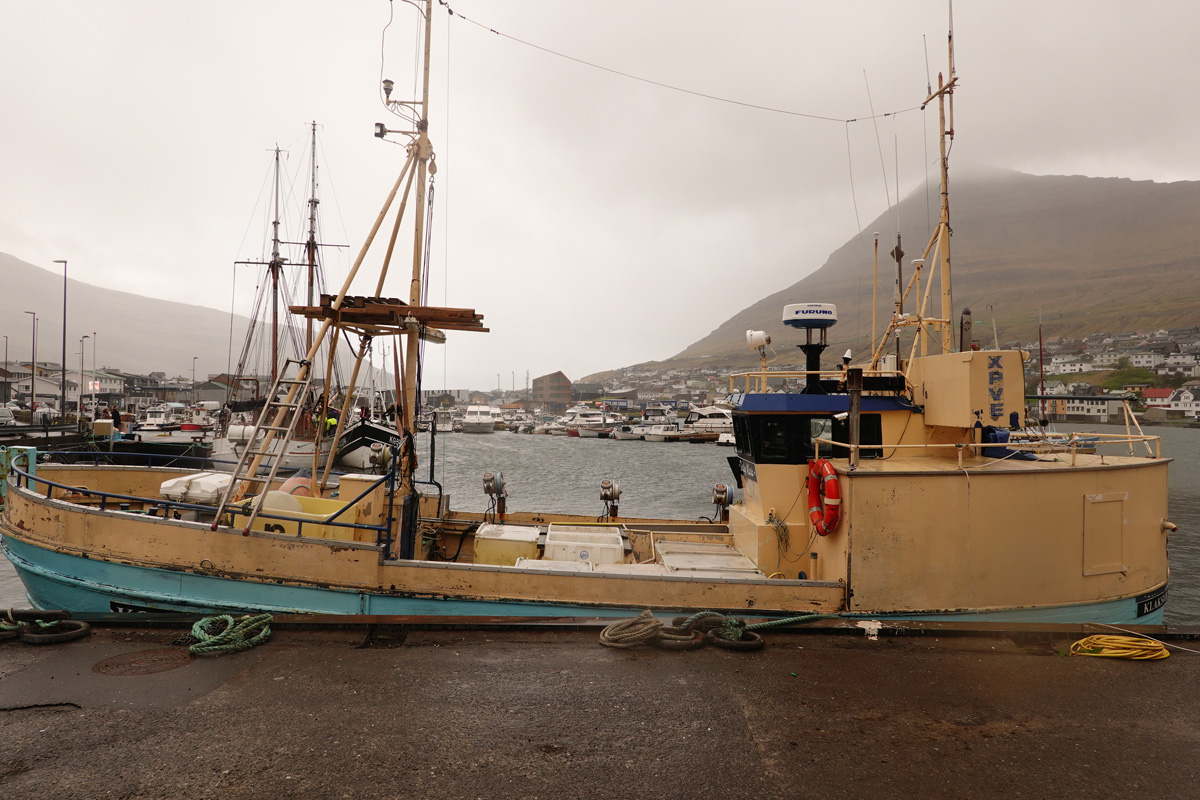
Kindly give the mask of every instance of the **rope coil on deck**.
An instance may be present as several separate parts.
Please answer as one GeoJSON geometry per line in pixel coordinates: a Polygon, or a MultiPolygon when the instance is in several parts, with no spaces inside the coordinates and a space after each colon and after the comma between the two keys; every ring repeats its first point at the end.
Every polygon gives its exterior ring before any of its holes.
{"type": "Polygon", "coordinates": [[[203,618],[195,623],[192,628],[192,635],[197,641],[189,647],[189,653],[197,656],[218,655],[251,649],[269,638],[271,634],[269,624],[273,618],[269,613],[252,616],[244,616],[235,620],[230,614],[203,618]]]}
{"type": "Polygon", "coordinates": [[[1124,636],[1098,634],[1086,637],[1073,643],[1070,647],[1070,655],[1118,658],[1137,660],[1155,660],[1168,658],[1170,654],[1164,643],[1154,639],[1124,636]]]}

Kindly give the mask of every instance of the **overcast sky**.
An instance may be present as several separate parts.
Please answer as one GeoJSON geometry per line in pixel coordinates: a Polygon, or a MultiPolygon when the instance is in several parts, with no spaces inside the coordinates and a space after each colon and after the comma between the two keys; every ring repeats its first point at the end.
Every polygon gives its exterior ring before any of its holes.
{"type": "MultiPolygon", "coordinates": [[[[435,5],[430,126],[438,159],[430,302],[483,312],[491,334],[452,333],[446,348],[429,347],[425,387],[508,387],[559,369],[575,380],[592,371],[673,355],[740,309],[803,278],[885,208],[889,193],[921,188],[936,156],[937,109],[914,111],[946,65],[947,2],[789,2],[452,0],[457,17],[435,5]],[[723,102],[618,75],[579,61],[738,103],[723,102]]],[[[400,127],[381,107],[380,76],[396,81],[395,99],[413,98],[418,15],[404,2],[64,2],[0,0],[0,250],[49,269],[69,258],[72,276],[91,284],[224,310],[249,308],[254,279],[233,261],[262,255],[266,221],[263,190],[274,144],[288,149],[287,170],[294,175],[303,159],[310,119],[319,122],[323,239],[351,247],[327,252],[330,281],[340,285],[402,163],[404,149],[372,137],[374,122],[400,127]]],[[[1200,179],[1199,3],[1039,2],[959,2],[955,8],[957,92],[952,171],[995,165],[1040,174],[1079,174],[1165,181],[1200,179]]],[[[394,266],[385,294],[407,298],[408,255],[394,266]]],[[[371,294],[382,249],[375,248],[353,292],[371,294]]],[[[299,214],[291,214],[290,238],[301,237],[299,214]]]]}

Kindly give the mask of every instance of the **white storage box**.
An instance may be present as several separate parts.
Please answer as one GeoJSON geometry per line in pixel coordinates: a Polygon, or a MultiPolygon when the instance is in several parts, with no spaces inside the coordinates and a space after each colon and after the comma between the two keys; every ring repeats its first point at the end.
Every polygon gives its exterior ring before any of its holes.
{"type": "Polygon", "coordinates": [[[474,563],[501,566],[513,566],[520,559],[536,560],[538,556],[538,539],[541,533],[537,527],[488,523],[480,526],[475,535],[474,544],[474,563]]]}
{"type": "Polygon", "coordinates": [[[232,474],[226,473],[203,472],[166,481],[160,485],[160,496],[171,501],[210,505],[215,504],[232,481],[232,474]]]}
{"type": "Polygon", "coordinates": [[[624,543],[620,528],[615,526],[578,526],[551,524],[547,536],[544,557],[549,560],[579,561],[583,562],[615,564],[624,561],[624,543]]]}

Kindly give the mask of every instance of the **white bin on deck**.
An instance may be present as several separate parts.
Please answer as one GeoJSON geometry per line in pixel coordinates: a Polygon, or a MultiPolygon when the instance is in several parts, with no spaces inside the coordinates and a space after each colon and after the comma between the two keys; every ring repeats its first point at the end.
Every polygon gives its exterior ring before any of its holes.
{"type": "Polygon", "coordinates": [[[232,474],[225,473],[202,472],[165,481],[160,486],[160,496],[171,501],[210,505],[214,505],[232,481],[232,474]]]}
{"type": "Polygon", "coordinates": [[[601,563],[614,564],[624,561],[624,543],[620,528],[616,526],[584,526],[551,524],[547,535],[544,558],[550,560],[575,561],[584,561],[594,564],[601,563]]]}

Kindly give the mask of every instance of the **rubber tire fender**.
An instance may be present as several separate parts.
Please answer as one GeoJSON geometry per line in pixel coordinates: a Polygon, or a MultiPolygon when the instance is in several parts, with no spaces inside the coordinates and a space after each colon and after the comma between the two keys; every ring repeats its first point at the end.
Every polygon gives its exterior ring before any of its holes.
{"type": "Polygon", "coordinates": [[[708,641],[716,647],[727,650],[748,652],[762,649],[765,643],[762,637],[754,631],[742,631],[742,638],[738,640],[732,640],[724,637],[718,627],[707,632],[708,641]]]}
{"type": "Polygon", "coordinates": [[[704,646],[707,638],[705,633],[700,630],[687,631],[676,627],[665,626],[659,630],[659,634],[663,633],[678,635],[691,634],[692,639],[679,639],[665,638],[658,634],[650,640],[650,644],[660,649],[674,651],[683,651],[699,649],[704,646]]]}
{"type": "Polygon", "coordinates": [[[28,643],[37,645],[61,643],[72,641],[83,638],[89,635],[91,631],[91,627],[89,623],[77,620],[62,620],[47,628],[34,630],[28,627],[21,633],[21,639],[28,643]],[[41,630],[52,631],[48,633],[40,633],[41,630]]]}
{"type": "Polygon", "coordinates": [[[19,638],[24,631],[28,628],[28,623],[20,622],[16,628],[9,630],[0,630],[0,641],[4,641],[19,638]]]}

